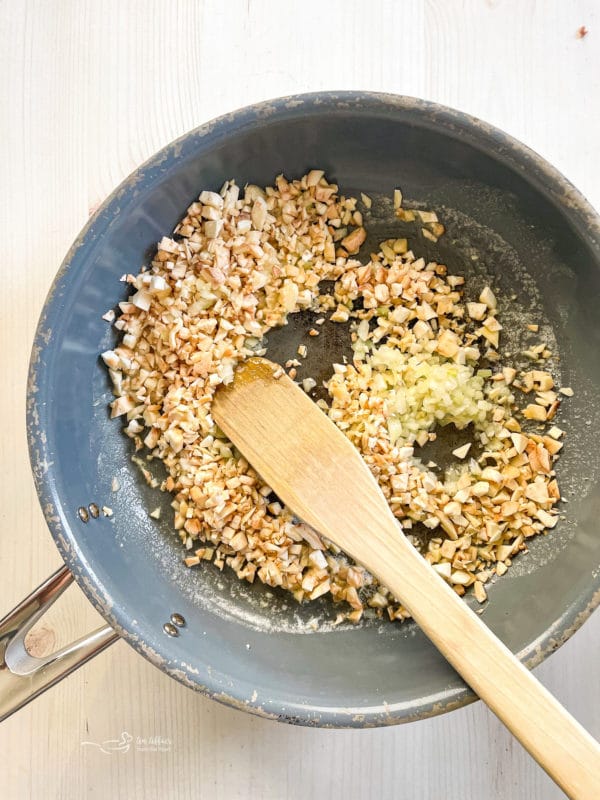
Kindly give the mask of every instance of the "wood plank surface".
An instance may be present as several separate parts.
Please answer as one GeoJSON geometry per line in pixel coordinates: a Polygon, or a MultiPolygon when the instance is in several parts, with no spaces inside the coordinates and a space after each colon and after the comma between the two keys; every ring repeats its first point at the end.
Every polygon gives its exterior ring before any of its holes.
{"type": "MultiPolygon", "coordinates": [[[[303,1],[223,0],[0,0],[0,150],[1,158],[0,227],[2,247],[0,310],[1,420],[0,613],[10,608],[61,563],[35,499],[27,456],[24,419],[25,375],[35,325],[52,277],[89,213],[130,171],[170,140],[208,119],[251,102],[290,93],[323,89],[370,89],[419,96],[451,105],[492,122],[533,147],[558,167],[600,208],[600,10],[595,0],[549,1],[489,0],[303,1]],[[590,31],[584,39],[575,37],[581,24],[590,31]]],[[[486,800],[550,800],[563,796],[481,703],[430,721],[385,730],[329,731],[285,727],[224,708],[174,683],[120,642],[0,727],[1,800],[105,798],[297,799],[313,797],[413,800],[479,798],[486,800]],[[116,739],[129,732],[137,745],[110,756],[83,742],[116,739]],[[145,749],[136,737],[169,740],[160,752],[145,749]]],[[[555,655],[535,673],[587,729],[600,738],[600,614],[596,615],[555,655]]],[[[64,643],[99,621],[80,591],[73,587],[47,620],[48,637],[64,643]]]]}

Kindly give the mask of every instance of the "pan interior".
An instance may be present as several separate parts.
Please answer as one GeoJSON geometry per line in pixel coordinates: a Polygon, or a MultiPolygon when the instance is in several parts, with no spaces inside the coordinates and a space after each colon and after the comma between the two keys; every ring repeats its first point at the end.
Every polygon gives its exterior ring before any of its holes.
{"type": "MultiPolygon", "coordinates": [[[[482,617],[512,650],[532,659],[552,646],[587,602],[600,570],[600,540],[595,531],[600,508],[599,406],[595,401],[600,389],[600,275],[598,253],[579,228],[576,211],[554,198],[553,178],[518,169],[519,153],[508,150],[510,159],[489,133],[469,124],[459,130],[452,115],[442,116],[427,108],[392,106],[378,98],[340,106],[333,98],[302,108],[281,106],[272,113],[246,113],[187,136],[140,170],[100,212],[59,275],[38,333],[39,358],[33,366],[29,419],[34,470],[57,543],[96,605],[124,631],[133,645],[180,679],[223,697],[290,720],[318,724],[382,723],[434,713],[469,696],[461,681],[412,623],[401,625],[369,618],[358,626],[332,625],[338,610],[326,599],[300,607],[290,595],[258,584],[248,585],[209,564],[189,571],[182,563],[183,550],[171,526],[170,497],[148,486],[131,461],[132,445],[106,413],[111,389],[97,354],[114,343],[114,333],[100,315],[125,297],[121,274],[140,270],[160,237],[170,231],[201,188],[218,189],[226,178],[266,185],[280,172],[296,178],[312,167],[324,168],[346,194],[369,193],[375,202],[365,222],[370,234],[365,250],[402,229],[391,213],[392,190],[401,185],[407,205],[435,209],[448,232],[435,244],[420,238],[412,249],[467,277],[466,293],[473,298],[487,282],[498,295],[506,349],[516,354],[542,337],[553,354],[552,367],[576,394],[562,407],[557,423],[567,431],[566,445],[557,469],[564,498],[564,517],[550,535],[536,538],[506,576],[492,585],[482,617]],[[112,507],[114,516],[82,523],[77,508],[92,502],[112,507]],[[183,613],[187,624],[175,640],[161,630],[173,612],[183,613]],[[159,505],[163,509],[159,522],[147,514],[159,505]],[[527,332],[528,322],[541,325],[538,335],[527,332]],[[115,476],[121,489],[110,491],[115,476]]],[[[299,343],[308,344],[308,355],[298,377],[328,378],[332,363],[349,353],[347,328],[327,322],[318,338],[307,337],[315,316],[308,313],[291,316],[289,325],[268,335],[269,356],[280,361],[294,356],[299,343]]],[[[466,434],[448,432],[426,457],[441,463],[466,434]]],[[[160,465],[153,461],[152,470],[160,477],[160,465]]]]}

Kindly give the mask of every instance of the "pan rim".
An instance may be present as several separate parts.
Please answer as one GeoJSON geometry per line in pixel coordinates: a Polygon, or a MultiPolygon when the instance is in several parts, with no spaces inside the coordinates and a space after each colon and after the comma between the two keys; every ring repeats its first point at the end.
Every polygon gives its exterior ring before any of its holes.
{"type": "MultiPolygon", "coordinates": [[[[368,727],[402,723],[434,716],[463,706],[478,699],[465,684],[449,688],[435,698],[418,698],[411,704],[404,702],[369,707],[337,708],[274,702],[266,708],[265,702],[248,700],[234,689],[226,695],[217,684],[200,685],[192,672],[172,667],[160,654],[143,642],[123,611],[110,602],[110,590],[98,577],[78,546],[76,534],[60,511],[45,444],[40,434],[44,429],[43,377],[40,367],[53,342],[48,337],[48,319],[60,304],[60,290],[70,273],[79,250],[99,235],[113,215],[113,210],[135,185],[158,172],[163,164],[176,157],[187,142],[209,136],[216,141],[247,128],[264,124],[275,119],[301,117],[308,113],[347,113],[358,112],[413,115],[416,123],[424,126],[441,125],[451,135],[466,137],[470,145],[482,150],[485,142],[494,144],[495,155],[515,171],[526,173],[529,182],[551,196],[581,237],[600,254],[600,217],[583,195],[555,168],[530,148],[493,126],[458,110],[416,98],[384,93],[353,91],[330,91],[282,97],[254,104],[216,118],[186,133],[163,148],[140,166],[113,191],[88,221],[67,253],[47,295],[36,330],[28,372],[26,421],[30,461],[37,493],[50,532],[64,561],[73,573],[76,581],[97,610],[133,648],[168,675],[220,702],[271,719],[321,727],[368,727]]],[[[517,654],[527,667],[533,668],[558,649],[583,623],[600,603],[600,577],[599,573],[545,633],[517,654]]]]}

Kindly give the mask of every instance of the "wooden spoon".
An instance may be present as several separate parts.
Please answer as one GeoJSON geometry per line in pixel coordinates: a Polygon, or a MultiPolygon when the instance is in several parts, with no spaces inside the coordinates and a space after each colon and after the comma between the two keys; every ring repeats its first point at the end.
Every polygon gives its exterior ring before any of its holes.
{"type": "Polygon", "coordinates": [[[344,435],[280,367],[264,359],[250,359],[237,370],[232,384],[218,390],[211,410],[216,422],[287,506],[300,517],[373,573],[404,605],[437,648],[569,797],[579,800],[600,799],[600,746],[535,678],[430,566],[407,540],[375,480],[356,449],[344,435]]]}

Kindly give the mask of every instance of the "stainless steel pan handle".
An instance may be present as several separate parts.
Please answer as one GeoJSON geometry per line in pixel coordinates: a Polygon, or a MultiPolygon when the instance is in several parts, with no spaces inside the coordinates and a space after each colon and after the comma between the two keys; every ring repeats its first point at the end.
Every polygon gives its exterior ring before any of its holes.
{"type": "Polygon", "coordinates": [[[32,656],[26,648],[25,637],[34,625],[72,582],[74,577],[67,567],[62,566],[0,621],[0,722],[6,718],[65,677],[119,638],[117,633],[109,626],[104,626],[51,654],[43,657],[32,656]]]}

